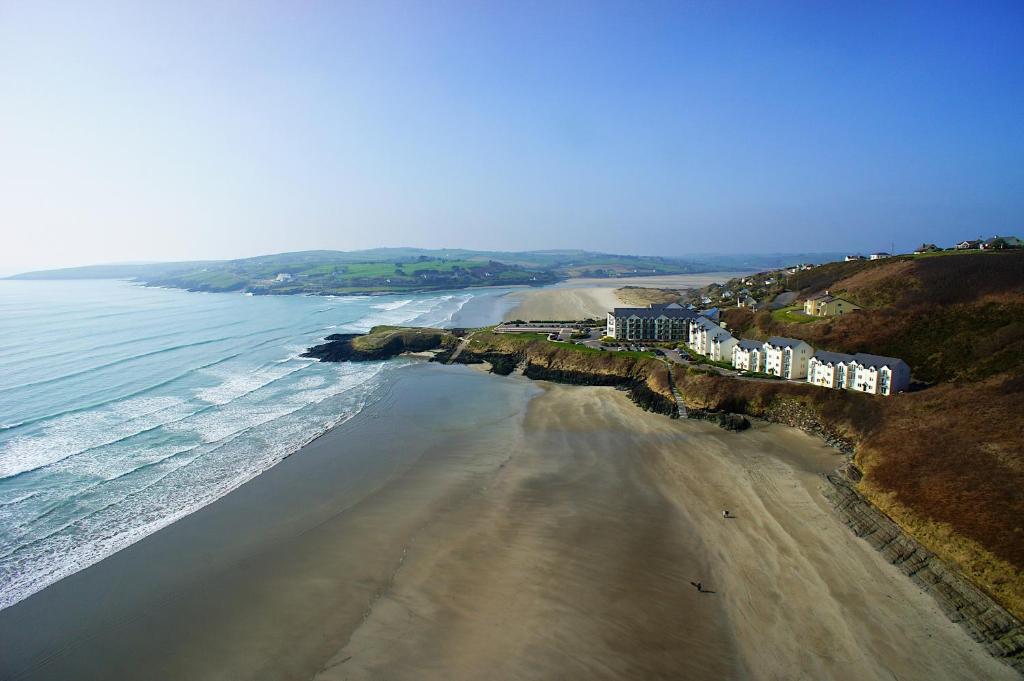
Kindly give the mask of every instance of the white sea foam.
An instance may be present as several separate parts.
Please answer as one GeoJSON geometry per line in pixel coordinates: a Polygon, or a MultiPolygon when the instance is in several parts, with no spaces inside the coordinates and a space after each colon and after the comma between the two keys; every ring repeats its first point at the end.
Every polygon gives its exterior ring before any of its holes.
{"type": "Polygon", "coordinates": [[[203,445],[189,451],[189,455],[157,471],[151,480],[121,485],[115,498],[105,497],[87,514],[50,523],[42,523],[20,536],[19,544],[0,560],[0,582],[6,585],[0,596],[0,608],[7,607],[56,581],[90,565],[223,496],[269,468],[306,443],[361,411],[375,389],[384,364],[362,365],[357,370],[332,368],[333,377],[317,376],[304,377],[293,385],[294,392],[280,394],[280,406],[265,407],[247,418],[244,427],[237,427],[246,410],[244,406],[209,421],[204,414],[184,420],[202,432],[203,445]],[[316,410],[315,405],[344,393],[350,393],[340,412],[316,410]],[[215,429],[224,436],[218,440],[209,439],[215,429]],[[225,428],[226,422],[233,422],[235,427],[225,428]]]}
{"type": "Polygon", "coordinates": [[[74,413],[59,417],[45,424],[38,433],[16,437],[5,443],[0,443],[0,478],[9,477],[47,466],[90,449],[113,443],[182,416],[188,409],[183,400],[168,396],[164,397],[141,397],[110,404],[100,409],[74,413]]]}
{"type": "MultiPolygon", "coordinates": [[[[177,291],[90,282],[68,291],[93,290],[94,295],[67,304],[97,319],[126,309],[132,314],[67,328],[49,350],[43,347],[36,367],[26,366],[27,375],[44,375],[53,368],[45,358],[66,348],[123,348],[127,330],[146,332],[156,351],[178,343],[175,353],[147,353],[118,382],[128,386],[135,375],[146,378],[132,387],[135,397],[108,400],[94,407],[99,382],[55,380],[52,391],[15,390],[4,398],[5,421],[0,432],[0,608],[10,605],[67,575],[92,564],[213,501],[266,470],[327,429],[355,415],[378,394],[387,374],[406,363],[325,364],[298,357],[325,329],[366,330],[377,324],[439,324],[451,319],[473,294],[389,297],[294,298],[289,301],[212,295],[199,297],[177,291]],[[223,341],[235,354],[211,364],[218,357],[203,343],[181,345],[181,337],[201,337],[212,318],[239,331],[223,341]],[[163,320],[171,297],[176,311],[187,298],[188,311],[174,318],[182,333],[154,337],[150,331],[163,320]],[[79,410],[47,418],[56,408],[48,392],[79,410]]],[[[33,316],[53,307],[25,303],[22,318],[10,317],[14,341],[39,341],[33,316]]]]}

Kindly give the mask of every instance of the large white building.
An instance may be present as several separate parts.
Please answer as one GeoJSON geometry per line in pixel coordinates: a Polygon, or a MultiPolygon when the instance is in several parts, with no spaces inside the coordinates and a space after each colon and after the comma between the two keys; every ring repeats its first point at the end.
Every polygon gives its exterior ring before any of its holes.
{"type": "Polygon", "coordinates": [[[711,360],[722,362],[727,362],[731,361],[733,348],[737,345],[738,341],[728,331],[722,330],[714,334],[710,340],[710,349],[709,356],[711,360]]]}
{"type": "Polygon", "coordinates": [[[817,351],[808,362],[807,382],[827,388],[852,390],[871,394],[888,396],[907,390],[910,382],[910,368],[902,359],[859,353],[853,355],[821,351],[817,351]]]}
{"type": "Polygon", "coordinates": [[[859,353],[855,353],[854,358],[854,374],[849,389],[879,395],[890,395],[908,390],[910,382],[910,368],[902,359],[859,353]]]}
{"type": "Polygon", "coordinates": [[[689,322],[698,314],[693,310],[682,306],[676,303],[651,305],[647,308],[616,308],[607,314],[606,334],[618,340],[637,341],[689,341],[689,322]]]}
{"type": "Polygon", "coordinates": [[[764,372],[787,379],[798,379],[803,378],[807,375],[808,363],[813,353],[813,348],[805,342],[797,339],[782,337],[771,337],[764,344],[765,359],[764,372]]]}
{"type": "Polygon", "coordinates": [[[744,339],[739,341],[732,347],[732,363],[733,367],[740,370],[758,372],[763,372],[764,368],[764,342],[755,340],[744,339]]]}
{"type": "Polygon", "coordinates": [[[852,355],[818,350],[808,361],[807,381],[812,384],[826,388],[845,389],[849,387],[848,379],[852,376],[851,363],[855,360],[852,355]]]}
{"type": "Polygon", "coordinates": [[[689,329],[688,346],[693,351],[706,356],[710,356],[713,350],[712,345],[713,341],[721,334],[732,336],[722,327],[704,316],[699,316],[689,321],[689,329]]]}

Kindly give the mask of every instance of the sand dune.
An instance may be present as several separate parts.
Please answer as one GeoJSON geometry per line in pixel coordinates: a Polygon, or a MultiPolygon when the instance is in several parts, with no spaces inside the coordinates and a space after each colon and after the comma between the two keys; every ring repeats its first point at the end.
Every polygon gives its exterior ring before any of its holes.
{"type": "Polygon", "coordinates": [[[519,291],[510,295],[519,301],[507,316],[514,319],[533,320],[563,320],[585,318],[603,318],[610,309],[624,304],[615,294],[615,289],[625,286],[637,286],[685,289],[702,287],[714,282],[722,282],[743,273],[722,272],[685,275],[669,275],[653,277],[574,279],[555,286],[519,291]]]}

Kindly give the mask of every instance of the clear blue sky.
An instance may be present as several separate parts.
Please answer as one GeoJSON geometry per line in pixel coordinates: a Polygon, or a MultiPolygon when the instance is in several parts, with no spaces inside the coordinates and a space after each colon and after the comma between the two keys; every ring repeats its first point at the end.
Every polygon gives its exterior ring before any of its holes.
{"type": "Polygon", "coordinates": [[[870,250],[1024,231],[1024,2],[677,3],[513,2],[50,3],[0,1],[0,223],[4,233],[0,272],[105,261],[234,257],[289,250],[409,245],[505,249],[577,247],[618,252],[674,254],[727,251],[870,250]]]}

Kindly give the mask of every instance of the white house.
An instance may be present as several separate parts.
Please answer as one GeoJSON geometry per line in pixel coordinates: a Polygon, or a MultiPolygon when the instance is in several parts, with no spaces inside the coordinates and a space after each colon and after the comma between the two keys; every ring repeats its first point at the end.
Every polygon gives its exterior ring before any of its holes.
{"type": "Polygon", "coordinates": [[[781,337],[771,337],[764,343],[765,355],[765,372],[774,375],[787,379],[801,379],[807,375],[808,363],[814,349],[806,342],[796,339],[781,337]]]}
{"type": "Polygon", "coordinates": [[[868,259],[873,260],[878,260],[887,258],[891,257],[889,253],[883,252],[871,253],[868,259]]]}
{"type": "Polygon", "coordinates": [[[808,361],[807,381],[814,385],[835,389],[845,389],[887,396],[906,390],[909,386],[910,376],[909,366],[901,359],[872,355],[864,353],[849,354],[818,351],[808,361]]]}
{"type": "Polygon", "coordinates": [[[853,365],[854,359],[852,355],[818,350],[808,361],[807,382],[815,385],[828,388],[845,389],[849,388],[849,381],[855,371],[853,365]]]}
{"type": "Polygon", "coordinates": [[[727,331],[717,324],[704,316],[700,316],[691,320],[689,324],[689,337],[688,346],[693,351],[709,357],[712,353],[712,341],[720,334],[731,335],[727,331]]]}
{"type": "Polygon", "coordinates": [[[982,242],[979,238],[979,240],[967,240],[959,242],[955,245],[955,249],[960,250],[965,250],[976,249],[981,247],[982,242]]]}
{"type": "Polygon", "coordinates": [[[710,351],[709,356],[713,361],[726,362],[731,361],[733,348],[737,345],[737,340],[729,333],[723,330],[714,334],[710,341],[710,351]]]}
{"type": "Polygon", "coordinates": [[[907,390],[910,382],[910,368],[902,359],[860,353],[856,353],[853,357],[852,367],[853,371],[853,380],[847,379],[849,389],[872,394],[887,396],[907,390]]]}
{"type": "Polygon", "coordinates": [[[860,255],[848,255],[843,259],[847,262],[860,260],[864,260],[865,258],[864,256],[860,255]]]}
{"type": "Polygon", "coordinates": [[[764,342],[755,340],[744,339],[739,341],[732,347],[732,366],[737,369],[747,371],[762,372],[764,369],[764,342]]]}

